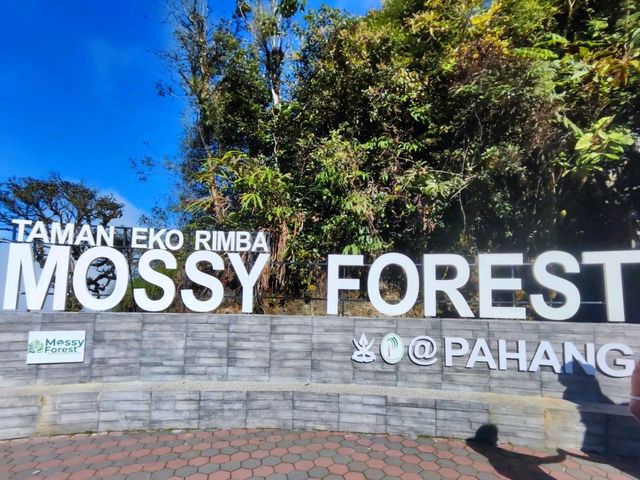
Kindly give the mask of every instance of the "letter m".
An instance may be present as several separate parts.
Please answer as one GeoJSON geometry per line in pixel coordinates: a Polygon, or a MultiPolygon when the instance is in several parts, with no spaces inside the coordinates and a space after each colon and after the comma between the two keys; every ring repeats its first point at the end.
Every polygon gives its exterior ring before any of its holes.
{"type": "Polygon", "coordinates": [[[18,305],[20,278],[23,280],[27,309],[32,310],[41,310],[55,274],[55,279],[53,297],[53,310],[64,310],[66,297],[70,250],[70,246],[51,246],[50,250],[40,276],[36,279],[35,265],[30,244],[24,243],[12,243],[9,248],[3,306],[4,310],[16,310],[18,305]]]}

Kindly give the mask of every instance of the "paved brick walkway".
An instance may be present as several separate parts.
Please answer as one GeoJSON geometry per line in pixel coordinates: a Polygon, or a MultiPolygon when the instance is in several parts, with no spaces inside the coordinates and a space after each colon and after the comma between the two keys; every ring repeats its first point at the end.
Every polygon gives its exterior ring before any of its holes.
{"type": "Polygon", "coordinates": [[[425,438],[413,439],[392,435],[371,435],[342,433],[236,429],[232,430],[177,433],[159,432],[116,433],[46,437],[6,441],[0,441],[0,479],[20,479],[75,480],[99,478],[136,480],[188,478],[193,480],[218,479],[252,479],[263,478],[288,480],[312,478],[357,480],[362,479],[511,479],[631,479],[640,476],[640,459],[615,460],[566,452],[546,452],[505,445],[484,446],[451,439],[425,438]]]}

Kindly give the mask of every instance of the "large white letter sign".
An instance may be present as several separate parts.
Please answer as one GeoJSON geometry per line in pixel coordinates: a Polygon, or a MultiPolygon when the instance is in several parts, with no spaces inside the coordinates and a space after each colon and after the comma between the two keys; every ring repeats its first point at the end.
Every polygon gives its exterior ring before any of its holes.
{"type": "Polygon", "coordinates": [[[551,264],[557,264],[563,267],[564,271],[571,273],[579,273],[580,269],[578,261],[571,255],[565,252],[559,251],[548,251],[538,256],[533,265],[533,275],[537,282],[544,287],[561,293],[565,298],[564,306],[554,307],[546,303],[542,294],[535,294],[530,296],[530,301],[533,308],[539,315],[546,319],[553,320],[566,320],[574,316],[580,307],[580,292],[574,284],[567,280],[559,277],[548,272],[547,267],[551,264]]]}
{"type": "Polygon", "coordinates": [[[228,256],[242,286],[242,291],[243,295],[242,300],[242,313],[252,313],[253,309],[253,291],[254,287],[269,259],[270,255],[268,254],[259,254],[250,272],[248,272],[242,259],[239,253],[229,253],[228,256]]]}
{"type": "Polygon", "coordinates": [[[138,270],[142,279],[154,285],[159,287],[163,290],[163,294],[161,298],[153,301],[148,295],[145,288],[135,288],[133,292],[135,304],[146,311],[153,312],[163,311],[168,308],[174,300],[176,288],[172,279],[165,275],[156,271],[151,267],[151,263],[155,260],[162,262],[167,269],[174,269],[178,266],[176,259],[171,253],[166,250],[155,249],[146,251],[140,258],[138,265],[138,270]]]}
{"type": "Polygon", "coordinates": [[[63,311],[65,307],[70,250],[70,246],[51,246],[45,264],[38,281],[36,281],[34,263],[31,244],[18,244],[12,243],[9,247],[8,260],[5,285],[3,308],[7,310],[16,310],[18,305],[20,278],[23,278],[27,308],[31,310],[42,310],[55,271],[55,277],[52,309],[58,311],[63,311]]]}
{"type": "Polygon", "coordinates": [[[347,279],[339,277],[339,270],[341,266],[363,266],[365,258],[361,255],[328,255],[327,282],[327,314],[338,315],[338,298],[339,290],[359,290],[360,279],[347,279]]]}
{"type": "Polygon", "coordinates": [[[370,267],[367,284],[368,293],[371,303],[377,311],[385,315],[395,316],[404,314],[412,308],[416,302],[419,292],[419,274],[416,266],[407,256],[397,253],[388,253],[377,258],[370,267]],[[390,304],[383,299],[380,293],[380,277],[383,269],[391,265],[398,265],[403,269],[406,277],[406,292],[404,298],[396,304],[390,304]]]}
{"type": "Polygon", "coordinates": [[[604,277],[607,317],[609,322],[625,322],[625,317],[623,291],[621,265],[627,263],[640,263],[640,250],[628,250],[626,251],[614,251],[584,252],[582,256],[583,264],[602,264],[604,267],[604,277]]]}
{"type": "Polygon", "coordinates": [[[14,219],[13,221],[12,219],[12,224],[18,225],[18,228],[16,234],[16,241],[21,242],[25,241],[24,237],[25,233],[25,227],[30,225],[33,223],[31,220],[19,219],[14,219]]]}
{"type": "Polygon", "coordinates": [[[85,308],[96,311],[101,311],[108,310],[118,305],[122,300],[126,292],[129,280],[128,263],[123,254],[114,248],[102,246],[89,249],[80,256],[76,263],[73,275],[73,287],[77,299],[85,308]],[[103,258],[107,259],[113,263],[115,268],[115,277],[113,290],[106,298],[97,298],[92,295],[87,286],[87,276],[92,263],[99,258],[103,258]]]}
{"type": "Polygon", "coordinates": [[[445,337],[445,345],[444,349],[445,359],[445,366],[450,367],[453,365],[453,357],[461,357],[465,355],[469,352],[469,344],[467,340],[463,338],[459,337],[445,337]],[[460,348],[453,348],[454,345],[458,345],[460,348]]]}
{"type": "Polygon", "coordinates": [[[597,351],[596,360],[598,368],[605,374],[614,378],[631,377],[635,364],[634,358],[630,358],[633,354],[632,350],[627,345],[614,343],[604,345],[597,351]],[[613,364],[620,367],[624,367],[621,369],[613,369],[607,362],[607,354],[612,351],[617,351],[628,358],[615,358],[613,364]]]}
{"type": "Polygon", "coordinates": [[[461,317],[466,317],[473,318],[474,316],[466,301],[463,296],[459,291],[468,281],[470,276],[470,270],[469,265],[465,258],[459,255],[451,254],[425,254],[423,258],[424,286],[424,315],[427,317],[435,317],[437,313],[436,309],[437,301],[437,292],[440,291],[446,294],[461,317]],[[456,275],[450,278],[444,279],[437,279],[437,266],[450,266],[454,267],[456,271],[456,275]]]}
{"type": "Polygon", "coordinates": [[[208,300],[197,299],[192,289],[186,289],[181,291],[181,297],[185,306],[190,310],[197,312],[209,312],[214,310],[222,303],[224,296],[224,288],[219,279],[198,269],[199,262],[206,262],[210,264],[213,270],[219,271],[224,270],[224,262],[218,254],[207,250],[200,250],[192,253],[187,259],[185,266],[185,271],[188,278],[195,283],[211,290],[212,294],[208,300]]]}
{"type": "Polygon", "coordinates": [[[479,291],[479,303],[480,317],[487,318],[526,319],[526,309],[522,307],[497,307],[493,305],[493,291],[497,290],[502,291],[516,291],[522,289],[522,283],[520,278],[492,278],[492,266],[510,266],[523,264],[523,254],[479,254],[478,259],[479,291]]]}

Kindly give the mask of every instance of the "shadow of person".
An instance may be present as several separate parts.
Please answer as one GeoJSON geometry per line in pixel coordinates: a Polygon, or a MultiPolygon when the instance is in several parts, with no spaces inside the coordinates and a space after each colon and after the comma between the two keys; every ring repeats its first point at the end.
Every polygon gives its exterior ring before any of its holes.
{"type": "Polygon", "coordinates": [[[539,465],[558,463],[562,462],[565,458],[565,452],[560,452],[556,455],[544,457],[535,456],[504,449],[498,446],[498,428],[492,424],[484,424],[476,431],[475,436],[466,440],[468,446],[481,455],[485,457],[496,471],[496,472],[505,477],[514,480],[528,479],[543,480],[552,480],[554,478],[543,470],[539,465]]]}
{"type": "Polygon", "coordinates": [[[565,388],[563,398],[577,405],[580,416],[580,421],[584,429],[580,450],[585,453],[566,452],[558,450],[564,455],[573,457],[578,460],[612,466],[623,472],[640,478],[640,466],[636,459],[614,456],[606,452],[606,446],[612,442],[610,430],[614,429],[617,436],[631,440],[640,438],[639,429],[628,412],[628,404],[622,404],[618,405],[604,394],[595,376],[595,370],[592,366],[574,362],[570,362],[565,365],[565,372],[573,372],[560,374],[557,379],[565,388]],[[614,425],[606,413],[612,414],[617,419],[614,425]],[[628,416],[628,421],[624,420],[628,416]]]}
{"type": "Polygon", "coordinates": [[[558,380],[565,388],[562,398],[576,404],[579,410],[580,418],[584,431],[580,449],[585,452],[591,452],[604,453],[607,444],[606,433],[606,423],[607,419],[604,412],[597,409],[607,405],[615,405],[613,401],[604,395],[595,376],[595,370],[593,366],[571,361],[566,364],[564,368],[565,373],[558,374],[558,380]]]}
{"type": "Polygon", "coordinates": [[[614,402],[603,393],[595,376],[595,369],[593,366],[574,361],[570,361],[564,365],[564,369],[565,373],[558,374],[558,380],[565,388],[563,395],[564,399],[580,404],[585,403],[595,403],[614,404],[614,402]]]}

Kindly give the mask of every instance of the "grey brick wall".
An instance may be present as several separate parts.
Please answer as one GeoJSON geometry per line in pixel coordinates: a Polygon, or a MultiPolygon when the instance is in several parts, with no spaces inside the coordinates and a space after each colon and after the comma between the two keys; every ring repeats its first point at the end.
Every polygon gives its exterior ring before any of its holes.
{"type": "Polygon", "coordinates": [[[539,340],[549,340],[561,358],[563,341],[602,344],[616,342],[627,344],[640,358],[640,325],[438,319],[372,319],[329,317],[275,317],[252,315],[36,313],[0,313],[0,438],[52,433],[132,429],[260,427],[319,429],[469,437],[485,422],[498,425],[501,439],[524,445],[590,449],[623,453],[640,448],[640,430],[626,412],[629,389],[629,378],[610,378],[598,371],[594,377],[584,375],[578,367],[574,376],[555,374],[549,366],[537,372],[520,372],[511,360],[506,371],[490,370],[484,363],[468,370],[465,358],[454,358],[453,367],[444,367],[441,342],[437,363],[418,367],[406,357],[396,365],[384,364],[378,350],[383,335],[396,331],[408,346],[413,337],[427,334],[440,343],[446,335],[466,338],[472,346],[476,337],[486,338],[497,362],[499,339],[504,339],[512,349],[516,340],[527,340],[527,357],[530,361],[539,340]],[[86,330],[87,347],[83,364],[25,365],[28,332],[32,330],[86,330]],[[352,339],[364,334],[375,341],[376,362],[365,364],[351,362],[352,339]]]}

